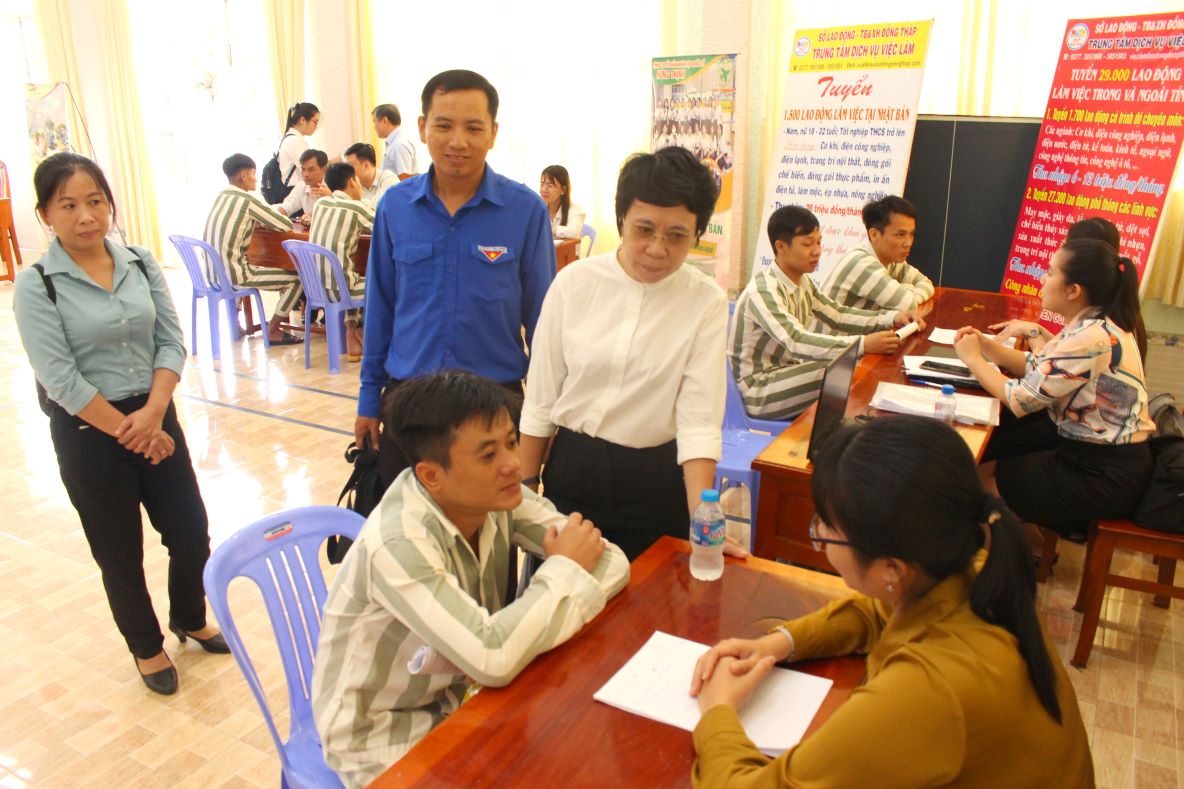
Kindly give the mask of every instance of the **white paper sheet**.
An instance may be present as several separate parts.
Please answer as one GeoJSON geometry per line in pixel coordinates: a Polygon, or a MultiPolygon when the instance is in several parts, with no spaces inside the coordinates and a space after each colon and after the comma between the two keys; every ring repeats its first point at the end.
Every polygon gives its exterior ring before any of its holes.
{"type": "MultiPolygon", "coordinates": [[[[936,399],[940,391],[931,387],[909,386],[880,382],[874,395],[869,404],[878,409],[892,412],[933,417],[936,399]]],[[[970,424],[991,425],[999,425],[999,401],[992,397],[954,393],[957,402],[956,421],[970,424]]]]}
{"type": "MultiPolygon", "coordinates": [[[[594,699],[634,714],[690,731],[697,725],[700,717],[697,700],[688,693],[695,663],[709,646],[656,631],[641,649],[603,686],[594,695],[594,699]]],[[[831,680],[781,668],[774,668],[741,709],[740,719],[748,736],[764,754],[776,756],[799,742],[833,684],[831,680]]]]}
{"type": "MultiPolygon", "coordinates": [[[[928,338],[933,344],[948,345],[953,346],[957,329],[939,328],[935,327],[932,330],[928,338]]],[[[1016,341],[1016,337],[1011,337],[1002,344],[1008,347],[1014,347],[1016,341]]],[[[989,334],[984,332],[983,337],[994,340],[997,335],[989,334]]]]}

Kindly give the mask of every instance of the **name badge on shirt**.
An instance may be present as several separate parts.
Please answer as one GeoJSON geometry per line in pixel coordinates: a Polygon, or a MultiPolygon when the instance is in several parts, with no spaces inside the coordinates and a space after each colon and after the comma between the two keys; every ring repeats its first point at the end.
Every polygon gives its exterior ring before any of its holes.
{"type": "Polygon", "coordinates": [[[493,246],[477,245],[477,250],[492,264],[508,252],[507,246],[493,246]]]}

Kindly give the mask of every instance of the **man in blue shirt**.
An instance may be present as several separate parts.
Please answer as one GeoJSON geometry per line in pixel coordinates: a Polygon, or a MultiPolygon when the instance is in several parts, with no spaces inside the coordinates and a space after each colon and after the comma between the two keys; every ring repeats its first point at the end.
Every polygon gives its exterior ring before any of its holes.
{"type": "Polygon", "coordinates": [[[388,191],[377,209],[368,264],[362,366],[355,434],[359,447],[366,436],[379,448],[381,476],[386,485],[407,465],[401,449],[378,430],[383,402],[402,380],[444,369],[460,369],[482,375],[519,393],[528,365],[522,338],[523,329],[529,346],[547,287],[555,275],[555,256],[548,213],[537,193],[496,173],[484,161],[497,136],[498,93],[484,77],[471,71],[450,70],[434,76],[423,89],[419,131],[433,161],[428,173],[409,178],[388,191]]]}

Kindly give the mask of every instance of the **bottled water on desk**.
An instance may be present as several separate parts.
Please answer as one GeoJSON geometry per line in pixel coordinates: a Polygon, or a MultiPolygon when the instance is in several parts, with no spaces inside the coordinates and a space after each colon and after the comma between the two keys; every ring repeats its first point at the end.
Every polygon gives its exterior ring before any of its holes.
{"type": "Polygon", "coordinates": [[[725,517],[719,502],[719,492],[713,489],[702,490],[700,503],[696,508],[691,518],[690,537],[692,552],[690,563],[691,576],[699,580],[710,581],[720,578],[723,572],[723,549],[725,537],[725,517]]]}
{"type": "Polygon", "coordinates": [[[954,387],[950,384],[946,384],[941,387],[941,392],[935,400],[935,417],[940,420],[952,425],[955,419],[957,404],[954,387]]]}

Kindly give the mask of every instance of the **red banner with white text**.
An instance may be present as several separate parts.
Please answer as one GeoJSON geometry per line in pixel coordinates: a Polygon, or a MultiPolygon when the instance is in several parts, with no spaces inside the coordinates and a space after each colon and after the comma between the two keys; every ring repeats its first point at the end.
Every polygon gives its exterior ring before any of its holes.
{"type": "MultiPolygon", "coordinates": [[[[1099,216],[1114,222],[1122,236],[1122,253],[1133,260],[1141,278],[1152,244],[1184,136],[1184,12],[1069,21],[1035,151],[1001,291],[1036,299],[1050,258],[1062,242],[1068,225],[1085,217],[1099,216]]],[[[1054,330],[1064,322],[1060,315],[1044,311],[1040,320],[1054,330]]]]}

